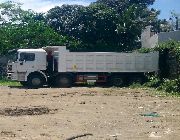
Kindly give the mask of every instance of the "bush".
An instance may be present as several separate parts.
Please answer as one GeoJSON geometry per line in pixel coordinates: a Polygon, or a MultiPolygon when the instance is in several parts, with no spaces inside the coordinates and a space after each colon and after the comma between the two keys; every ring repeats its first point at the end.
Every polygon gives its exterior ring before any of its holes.
{"type": "Polygon", "coordinates": [[[160,89],[170,93],[180,93],[180,78],[172,80],[166,79],[165,78],[162,84],[158,89],[160,89]]]}
{"type": "Polygon", "coordinates": [[[180,94],[180,77],[176,79],[162,79],[162,80],[157,76],[152,76],[148,78],[148,82],[146,82],[143,86],[147,87],[156,88],[156,89],[164,91],[170,93],[176,93],[180,94]]]}
{"type": "MultiPolygon", "coordinates": [[[[156,88],[160,90],[162,90],[169,93],[176,93],[180,94],[180,55],[180,42],[174,41],[170,40],[172,41],[165,42],[159,45],[155,48],[153,50],[155,51],[159,51],[160,57],[159,61],[160,73],[158,76],[150,76],[148,82],[144,84],[145,86],[150,87],[156,88]]],[[[149,51],[147,50],[143,50],[144,52],[149,51]]]]}
{"type": "Polygon", "coordinates": [[[158,76],[150,76],[152,77],[148,77],[148,82],[144,84],[144,86],[156,88],[160,86],[162,83],[162,82],[158,76]]]}
{"type": "Polygon", "coordinates": [[[154,50],[159,51],[160,56],[159,60],[160,76],[162,78],[169,78],[174,79],[178,78],[178,77],[180,74],[180,42],[176,41],[171,41],[173,40],[166,42],[165,42],[156,47],[154,50]]]}
{"type": "Polygon", "coordinates": [[[152,48],[141,48],[137,50],[137,52],[142,53],[148,53],[154,51],[152,48]]]}

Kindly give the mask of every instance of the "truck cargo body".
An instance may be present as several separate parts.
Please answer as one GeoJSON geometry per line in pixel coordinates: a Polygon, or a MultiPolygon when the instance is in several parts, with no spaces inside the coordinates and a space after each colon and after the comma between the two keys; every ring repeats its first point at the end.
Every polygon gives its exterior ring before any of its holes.
{"type": "Polygon", "coordinates": [[[134,52],[132,53],[128,53],[106,52],[71,52],[63,46],[53,46],[51,47],[46,47],[42,49],[20,49],[18,52],[18,57],[17,61],[9,64],[8,77],[13,80],[20,81],[24,85],[35,87],[39,87],[46,84],[53,86],[55,85],[59,87],[69,87],[77,83],[91,82],[98,83],[106,83],[110,85],[121,86],[125,84],[129,83],[133,81],[137,81],[142,82],[145,73],[152,72],[158,72],[159,52],[141,53],[134,52]]]}
{"type": "Polygon", "coordinates": [[[158,60],[159,56],[158,52],[144,53],[136,53],[138,52],[130,53],[126,53],[106,52],[69,52],[62,48],[60,48],[58,58],[58,72],[106,72],[110,73],[115,72],[115,73],[124,72],[151,72],[158,71],[158,60]]]}

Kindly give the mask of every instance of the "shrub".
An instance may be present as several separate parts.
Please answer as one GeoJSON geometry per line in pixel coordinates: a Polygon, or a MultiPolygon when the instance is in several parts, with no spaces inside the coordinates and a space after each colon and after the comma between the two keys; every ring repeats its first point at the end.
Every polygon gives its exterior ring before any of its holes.
{"type": "Polygon", "coordinates": [[[160,57],[159,61],[160,73],[160,77],[163,78],[174,78],[172,79],[178,78],[178,77],[180,74],[180,42],[176,41],[171,41],[173,40],[166,42],[160,44],[154,48],[154,50],[159,51],[160,57]]]}
{"type": "Polygon", "coordinates": [[[151,76],[149,77],[148,78],[148,82],[145,83],[144,86],[156,88],[160,86],[162,82],[158,76],[151,76]]]}
{"type": "Polygon", "coordinates": [[[170,93],[180,93],[180,78],[172,80],[166,79],[165,78],[162,84],[158,89],[160,89],[170,93]]]}
{"type": "Polygon", "coordinates": [[[148,53],[154,51],[152,48],[141,48],[137,50],[137,52],[142,53],[148,53]]]}
{"type": "Polygon", "coordinates": [[[180,93],[180,54],[180,42],[170,40],[172,41],[165,42],[160,44],[153,49],[142,49],[138,50],[139,52],[146,53],[152,51],[159,51],[160,57],[159,61],[160,73],[158,76],[152,76],[152,75],[148,77],[148,82],[144,84],[144,86],[156,88],[167,92],[170,93],[180,93]]]}

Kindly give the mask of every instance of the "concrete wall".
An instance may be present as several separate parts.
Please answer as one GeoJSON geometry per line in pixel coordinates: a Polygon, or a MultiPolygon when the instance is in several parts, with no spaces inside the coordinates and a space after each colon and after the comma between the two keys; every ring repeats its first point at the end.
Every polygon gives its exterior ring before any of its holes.
{"type": "Polygon", "coordinates": [[[161,43],[165,41],[172,40],[180,41],[180,31],[173,31],[171,32],[163,32],[158,34],[158,42],[161,43]]]}
{"type": "Polygon", "coordinates": [[[154,48],[157,44],[158,46],[158,42],[159,38],[158,34],[157,34],[153,35],[153,36],[148,39],[150,40],[147,40],[146,44],[147,44],[146,48],[154,48]]]}
{"type": "Polygon", "coordinates": [[[161,43],[169,40],[173,40],[180,41],[180,31],[164,32],[156,34],[152,34],[151,29],[151,27],[149,26],[142,32],[141,37],[141,41],[142,47],[147,48],[153,48],[159,43],[161,43]]]}
{"type": "Polygon", "coordinates": [[[147,27],[146,27],[143,31],[141,35],[141,41],[142,47],[147,48],[149,48],[149,44],[148,41],[150,38],[150,31],[151,27],[149,26],[147,27]]]}
{"type": "Polygon", "coordinates": [[[156,34],[152,34],[151,30],[151,26],[147,26],[149,27],[145,27],[147,28],[142,32],[141,37],[141,41],[142,47],[147,48],[151,48],[155,47],[158,43],[158,35],[156,34]]]}

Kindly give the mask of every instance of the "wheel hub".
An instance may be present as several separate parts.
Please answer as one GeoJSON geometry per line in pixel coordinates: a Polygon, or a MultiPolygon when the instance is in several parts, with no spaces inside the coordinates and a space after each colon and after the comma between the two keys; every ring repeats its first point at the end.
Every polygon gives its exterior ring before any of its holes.
{"type": "Polygon", "coordinates": [[[36,86],[40,85],[41,84],[41,80],[38,78],[33,78],[32,80],[32,84],[36,86]]]}

